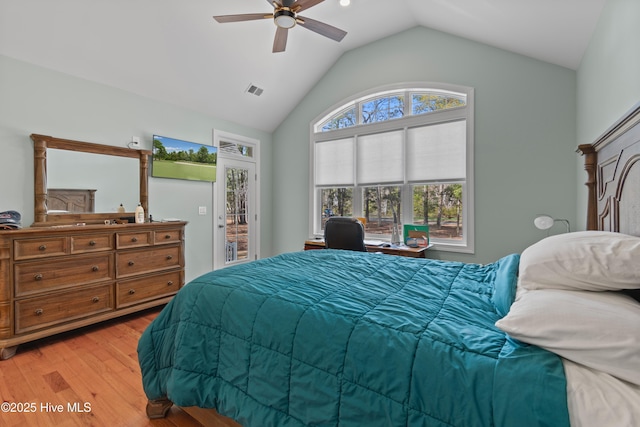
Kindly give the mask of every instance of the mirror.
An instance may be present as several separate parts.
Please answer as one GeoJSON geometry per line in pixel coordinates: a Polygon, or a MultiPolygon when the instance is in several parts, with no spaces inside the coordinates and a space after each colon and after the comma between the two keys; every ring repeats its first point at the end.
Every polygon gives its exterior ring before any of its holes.
{"type": "Polygon", "coordinates": [[[138,159],[56,149],[47,149],[47,190],[48,194],[47,211],[49,215],[56,214],[65,209],[52,192],[52,188],[58,193],[71,194],[75,192],[93,191],[93,197],[92,209],[88,204],[70,209],[75,213],[117,213],[118,206],[122,204],[127,212],[133,212],[139,201],[139,163],[138,159]]]}
{"type": "Polygon", "coordinates": [[[113,220],[122,217],[131,217],[139,201],[148,213],[148,157],[152,152],[145,150],[139,150],[63,139],[34,134],[30,137],[34,141],[35,203],[35,219],[34,226],[85,223],[103,223],[105,219],[113,220]],[[125,213],[117,212],[121,202],[125,208],[125,213]]]}

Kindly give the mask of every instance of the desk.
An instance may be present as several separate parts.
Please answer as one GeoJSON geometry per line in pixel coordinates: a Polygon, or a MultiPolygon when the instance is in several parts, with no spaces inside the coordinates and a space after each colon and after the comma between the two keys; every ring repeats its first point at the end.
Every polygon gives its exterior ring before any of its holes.
{"type": "MultiPolygon", "coordinates": [[[[419,258],[425,258],[425,252],[429,247],[422,247],[414,248],[402,245],[403,246],[386,247],[375,245],[366,245],[368,252],[381,252],[386,254],[399,256],[419,258]]],[[[323,239],[305,240],[304,250],[308,250],[325,249],[325,243],[323,239]]]]}

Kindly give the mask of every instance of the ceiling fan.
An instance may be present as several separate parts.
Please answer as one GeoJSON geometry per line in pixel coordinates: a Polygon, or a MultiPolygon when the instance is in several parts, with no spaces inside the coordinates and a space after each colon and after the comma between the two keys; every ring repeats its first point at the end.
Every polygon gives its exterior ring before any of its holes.
{"type": "Polygon", "coordinates": [[[343,39],[347,32],[327,24],[308,18],[298,15],[298,13],[318,4],[325,0],[284,0],[274,1],[268,0],[266,1],[274,7],[274,12],[270,14],[259,13],[215,16],[213,17],[217,22],[223,23],[267,19],[273,19],[277,27],[273,47],[273,53],[285,51],[288,35],[288,30],[297,24],[307,29],[339,42],[343,39]]]}

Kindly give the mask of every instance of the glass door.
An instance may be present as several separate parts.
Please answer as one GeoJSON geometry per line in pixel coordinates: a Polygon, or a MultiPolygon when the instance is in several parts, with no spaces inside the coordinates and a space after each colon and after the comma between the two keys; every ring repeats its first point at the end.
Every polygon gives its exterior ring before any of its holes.
{"type": "Polygon", "coordinates": [[[218,236],[214,254],[214,268],[220,268],[234,264],[256,260],[256,222],[255,189],[256,179],[254,163],[241,160],[218,158],[219,187],[217,208],[218,236]]]}

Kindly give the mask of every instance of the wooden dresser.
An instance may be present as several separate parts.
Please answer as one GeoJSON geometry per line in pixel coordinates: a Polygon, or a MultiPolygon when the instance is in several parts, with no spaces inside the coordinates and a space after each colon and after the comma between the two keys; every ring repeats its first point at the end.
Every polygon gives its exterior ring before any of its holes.
{"type": "Polygon", "coordinates": [[[14,355],[18,345],[55,334],[167,303],[184,284],[184,234],[185,222],[71,226],[36,227],[0,232],[0,358],[5,359],[14,355]]]}

